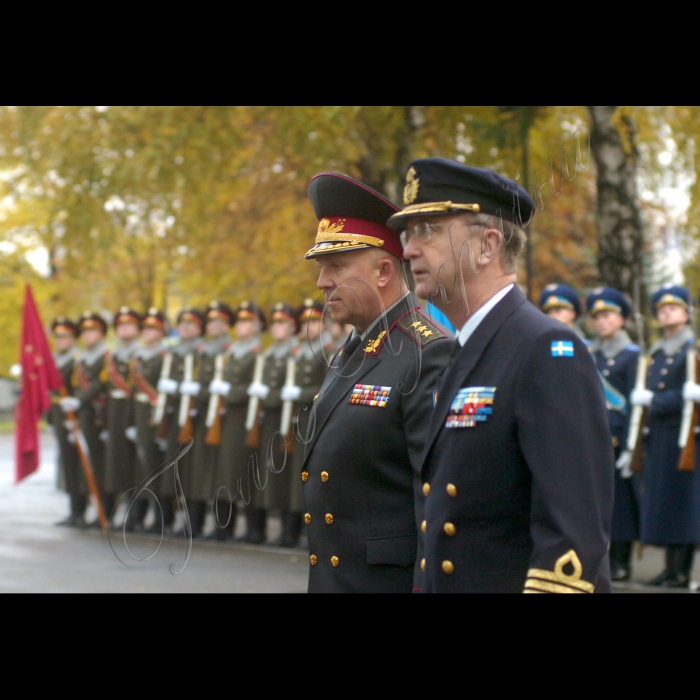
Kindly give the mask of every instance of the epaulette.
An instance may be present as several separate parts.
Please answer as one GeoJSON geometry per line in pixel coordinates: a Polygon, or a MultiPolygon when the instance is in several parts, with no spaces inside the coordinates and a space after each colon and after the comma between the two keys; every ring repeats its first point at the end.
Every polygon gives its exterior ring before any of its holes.
{"type": "Polygon", "coordinates": [[[423,348],[430,343],[441,338],[449,337],[438,327],[422,314],[410,312],[398,321],[398,326],[410,337],[423,348]]]}

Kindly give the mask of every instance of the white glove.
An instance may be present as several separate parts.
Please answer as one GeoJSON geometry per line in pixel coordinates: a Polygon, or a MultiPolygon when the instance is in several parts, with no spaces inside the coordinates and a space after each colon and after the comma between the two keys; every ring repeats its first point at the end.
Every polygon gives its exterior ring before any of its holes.
{"type": "Polygon", "coordinates": [[[137,430],[136,426],[130,426],[125,429],[125,435],[130,441],[135,442],[136,442],[137,438],[137,430]]]}
{"type": "Polygon", "coordinates": [[[59,403],[62,409],[65,413],[77,411],[80,408],[81,404],[80,400],[78,398],[69,396],[61,398],[59,403]]]}
{"type": "Polygon", "coordinates": [[[71,432],[69,432],[66,437],[67,441],[72,444],[75,444],[75,435],[71,432]]]}
{"type": "Polygon", "coordinates": [[[256,397],[264,400],[269,395],[270,387],[264,384],[258,382],[254,382],[247,388],[247,394],[250,396],[256,397]]]}
{"type": "Polygon", "coordinates": [[[108,440],[109,434],[109,430],[105,429],[100,432],[99,436],[98,436],[100,440],[105,442],[108,440]]]}
{"type": "Polygon", "coordinates": [[[634,405],[639,405],[648,407],[651,404],[654,394],[651,390],[638,388],[632,390],[630,397],[630,402],[634,405]]]}
{"type": "Polygon", "coordinates": [[[683,400],[691,400],[695,402],[700,403],[700,384],[692,382],[685,382],[683,386],[683,390],[682,394],[683,400]]]}
{"type": "Polygon", "coordinates": [[[181,394],[187,395],[195,397],[199,394],[201,387],[200,382],[188,381],[182,381],[179,388],[181,394]]]}
{"type": "Polygon", "coordinates": [[[622,478],[628,478],[632,477],[631,465],[632,459],[632,453],[628,450],[624,450],[619,457],[616,462],[616,468],[620,470],[622,478]]]}
{"type": "Polygon", "coordinates": [[[281,392],[281,397],[282,401],[297,401],[301,394],[301,387],[297,385],[284,385],[281,392]]]}
{"type": "Polygon", "coordinates": [[[158,392],[168,394],[173,394],[177,393],[178,387],[178,382],[172,379],[166,378],[159,378],[157,385],[158,392]]]}
{"type": "Polygon", "coordinates": [[[167,439],[158,437],[154,439],[160,451],[164,452],[166,451],[168,446],[168,442],[167,439]]]}
{"type": "Polygon", "coordinates": [[[212,380],[209,386],[209,392],[213,394],[217,394],[223,396],[227,396],[231,388],[231,384],[228,382],[220,380],[212,380]]]}

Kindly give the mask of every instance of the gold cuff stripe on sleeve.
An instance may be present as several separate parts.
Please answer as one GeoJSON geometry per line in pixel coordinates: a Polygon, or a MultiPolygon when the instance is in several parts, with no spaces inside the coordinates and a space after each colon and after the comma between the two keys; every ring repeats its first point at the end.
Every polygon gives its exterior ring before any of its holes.
{"type": "Polygon", "coordinates": [[[552,583],[535,579],[528,579],[525,584],[525,592],[528,592],[528,589],[534,589],[533,592],[542,592],[564,594],[570,593],[573,594],[582,594],[586,591],[573,588],[557,583],[552,583]]]}
{"type": "Polygon", "coordinates": [[[477,213],[482,209],[478,203],[468,204],[455,203],[451,201],[443,202],[432,202],[409,205],[404,208],[399,214],[395,214],[391,218],[401,215],[437,212],[443,212],[455,209],[463,210],[477,213]]]}
{"type": "Polygon", "coordinates": [[[590,593],[594,592],[594,585],[585,581],[577,580],[573,580],[570,578],[564,578],[550,571],[539,569],[530,569],[528,572],[528,577],[533,577],[546,580],[551,581],[569,586],[580,589],[581,591],[590,593]]]}
{"type": "Polygon", "coordinates": [[[350,242],[363,243],[377,247],[382,247],[384,244],[384,240],[374,237],[360,234],[344,233],[318,233],[316,239],[316,243],[329,242],[350,242]]]}
{"type": "MultiPolygon", "coordinates": [[[[549,590],[542,587],[546,586],[560,588],[564,586],[577,589],[582,592],[593,593],[595,589],[594,585],[581,579],[583,569],[580,561],[574,550],[572,549],[557,559],[553,571],[534,568],[529,570],[527,575],[528,579],[526,583],[526,587],[530,584],[535,584],[543,590],[549,590]],[[564,567],[569,564],[572,564],[574,571],[572,575],[564,574],[564,567]],[[544,583],[551,580],[554,584],[544,583]],[[544,579],[544,581],[537,581],[534,579],[544,579]]],[[[548,589],[552,592],[571,592],[568,591],[548,589]]]]}

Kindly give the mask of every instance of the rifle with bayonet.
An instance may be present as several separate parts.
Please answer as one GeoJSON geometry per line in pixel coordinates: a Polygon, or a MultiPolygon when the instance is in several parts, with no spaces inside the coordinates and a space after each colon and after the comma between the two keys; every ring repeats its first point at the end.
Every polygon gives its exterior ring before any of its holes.
{"type": "MultiPolygon", "coordinates": [[[[700,423],[700,408],[694,400],[686,399],[683,406],[682,421],[679,436],[678,445],[681,451],[679,456],[678,471],[694,471],[696,462],[696,438],[700,423]]],[[[695,307],[691,304],[689,308],[690,322],[694,337],[693,344],[686,353],[686,382],[696,384],[698,377],[698,354],[695,344],[695,307]]]]}
{"type": "MultiPolygon", "coordinates": [[[[188,438],[191,438],[193,432],[192,419],[190,413],[191,397],[185,394],[181,394],[178,418],[178,423],[180,430],[178,438],[178,442],[182,442],[188,438]]],[[[193,380],[194,368],[194,353],[191,352],[186,355],[184,361],[183,381],[190,382],[193,380]]]]}
{"type": "MultiPolygon", "coordinates": [[[[620,461],[625,464],[622,468],[622,476],[627,477],[634,473],[641,473],[643,469],[643,435],[647,420],[647,407],[640,405],[633,405],[631,411],[626,447],[627,456],[623,455],[620,461]]],[[[639,347],[639,353],[636,372],[635,389],[645,389],[647,377],[649,359],[646,354],[643,317],[640,308],[639,279],[635,283],[634,306],[634,314],[637,333],[637,343],[639,347]]]]}
{"type": "MultiPolygon", "coordinates": [[[[245,444],[247,448],[257,449],[259,444],[260,402],[260,398],[250,395],[249,399],[245,426],[247,431],[245,444]]],[[[261,351],[256,358],[252,383],[261,383],[263,375],[265,361],[263,353],[261,351]]]]}

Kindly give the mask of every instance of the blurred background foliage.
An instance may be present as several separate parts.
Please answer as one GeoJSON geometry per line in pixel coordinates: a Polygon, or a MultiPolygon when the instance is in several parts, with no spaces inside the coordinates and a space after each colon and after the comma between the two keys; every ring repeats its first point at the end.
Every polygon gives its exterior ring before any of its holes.
{"type": "MultiPolygon", "coordinates": [[[[316,264],[303,258],[314,239],[317,222],[305,193],[308,180],[320,171],[344,172],[374,187],[400,206],[407,163],[416,157],[442,156],[489,168],[538,190],[540,209],[529,230],[532,241],[530,267],[522,264],[518,279],[536,301],[544,284],[563,281],[584,292],[601,283],[597,262],[595,166],[588,147],[589,117],[586,107],[379,107],[60,106],[4,107],[0,109],[0,377],[16,362],[24,281],[31,282],[45,324],[61,313],[74,318],[87,309],[111,314],[122,304],[163,307],[171,320],[183,304],[203,305],[215,297],[234,305],[247,298],[267,309],[278,300],[297,305],[307,296],[316,296],[316,264]]],[[[695,254],[700,208],[694,149],[700,126],[699,107],[617,107],[614,117],[622,135],[631,118],[636,134],[625,143],[626,151],[637,156],[646,250],[652,259],[672,244],[686,252],[682,272],[694,293],[700,283],[700,271],[695,254]],[[668,192],[688,193],[687,219],[669,204],[668,192]]],[[[677,272],[648,264],[649,285],[665,280],[677,272]]]]}

